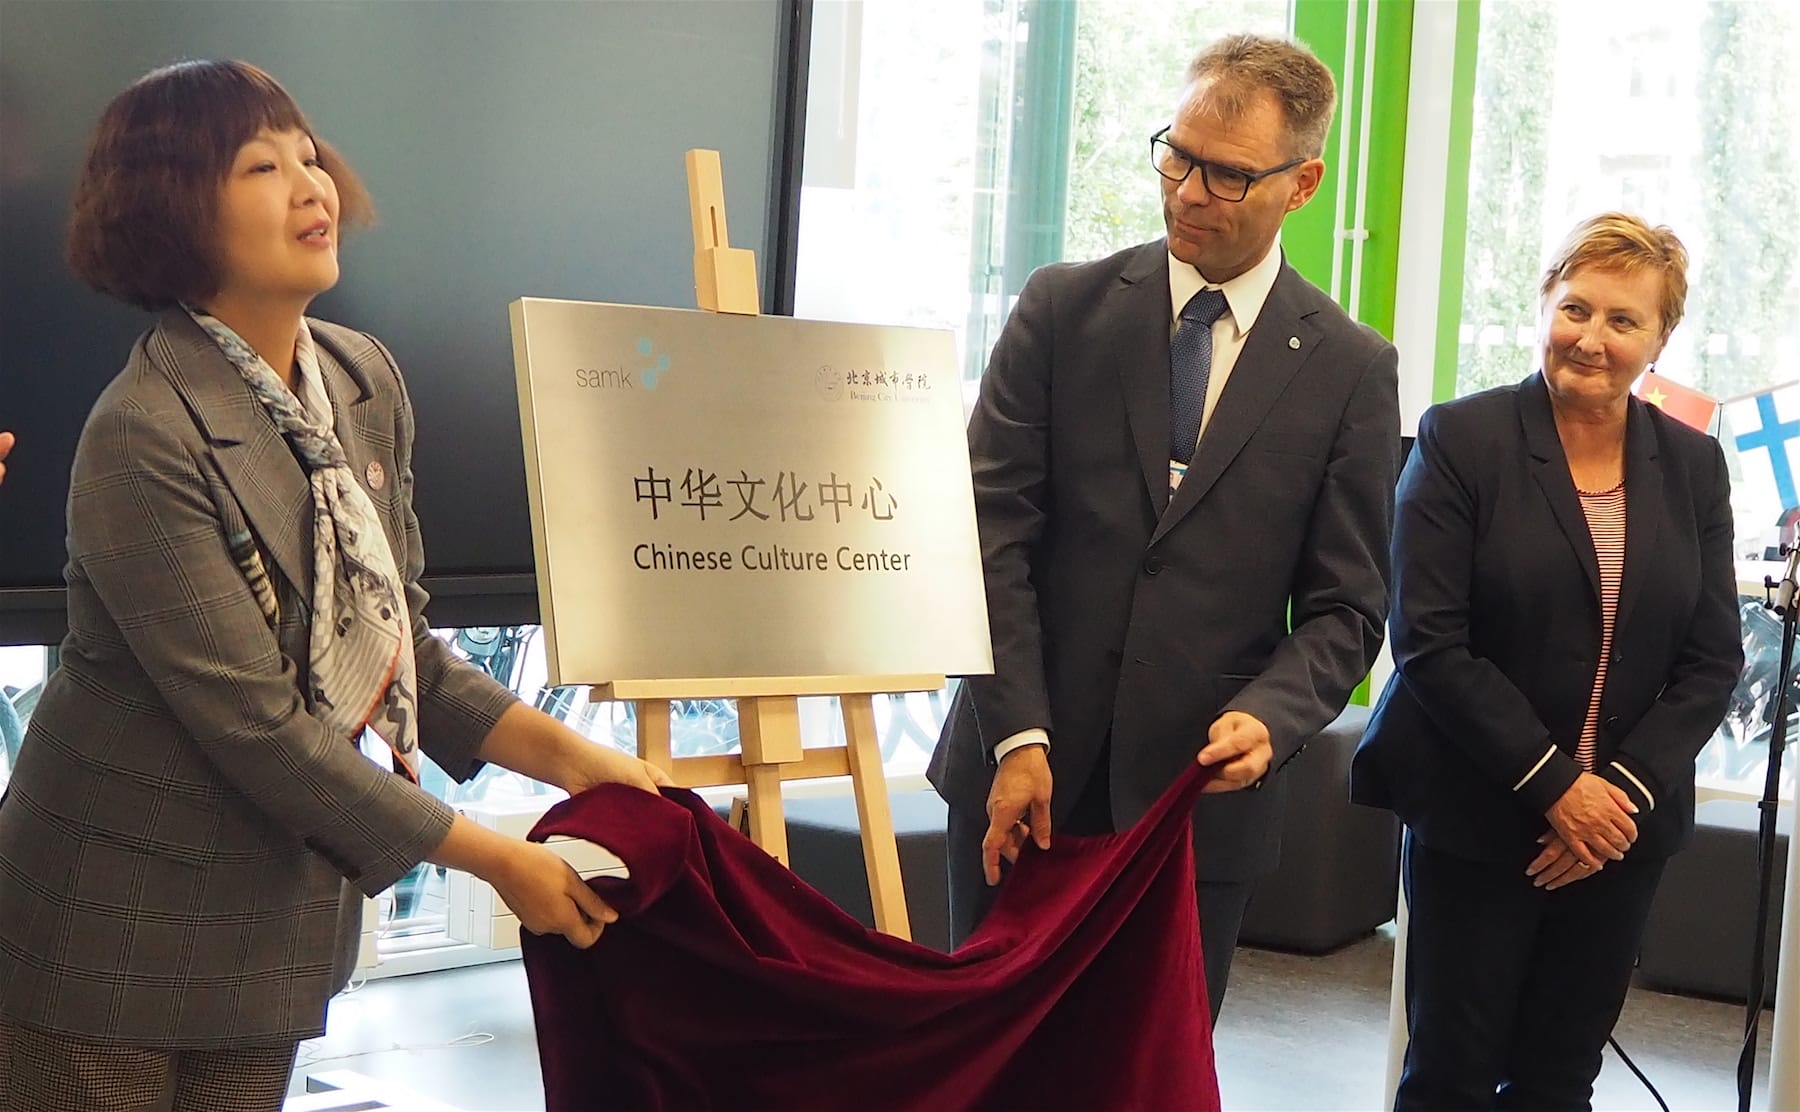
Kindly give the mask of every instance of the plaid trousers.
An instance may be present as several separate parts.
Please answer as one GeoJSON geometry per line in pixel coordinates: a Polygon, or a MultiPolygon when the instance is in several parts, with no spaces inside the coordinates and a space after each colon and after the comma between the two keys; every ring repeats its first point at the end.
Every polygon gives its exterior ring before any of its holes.
{"type": "Polygon", "coordinates": [[[0,1109],[36,1112],[279,1112],[286,1098],[297,1042],[203,1050],[171,1050],[101,1044],[0,1022],[0,1109]]]}

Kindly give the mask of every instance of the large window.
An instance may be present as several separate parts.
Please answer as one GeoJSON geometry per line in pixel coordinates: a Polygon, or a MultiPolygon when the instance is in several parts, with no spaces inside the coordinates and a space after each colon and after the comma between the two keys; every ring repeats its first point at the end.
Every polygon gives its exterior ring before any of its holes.
{"type": "Polygon", "coordinates": [[[0,646],[0,791],[4,791],[18,757],[25,727],[42,691],[44,680],[49,670],[50,650],[34,646],[0,646]]]}
{"type": "MultiPolygon", "coordinates": [[[[1800,19],[1789,5],[1732,0],[1560,3],[1551,0],[1505,0],[1480,6],[1456,393],[1517,382],[1538,365],[1539,275],[1555,247],[1579,218],[1618,208],[1674,228],[1691,256],[1686,316],[1657,364],[1658,373],[1724,400],[1800,379],[1800,183],[1800,90],[1791,62],[1800,45],[1800,19]]],[[[1738,789],[1760,788],[1772,702],[1775,624],[1757,598],[1744,599],[1747,668],[1724,725],[1699,762],[1702,783],[1738,789]]],[[[1771,485],[1746,476],[1727,420],[1718,430],[1732,470],[1739,557],[1753,560],[1774,542],[1783,508],[1771,485]]]]}
{"type": "Polygon", "coordinates": [[[1104,0],[1080,4],[1061,0],[917,0],[862,3],[825,0],[815,8],[798,264],[798,316],[944,328],[957,332],[964,380],[974,382],[1029,271],[1048,262],[1099,257],[1161,235],[1160,193],[1148,160],[1148,136],[1168,122],[1191,54],[1224,31],[1285,32],[1290,9],[1285,0],[1104,0]]]}
{"type": "MultiPolygon", "coordinates": [[[[797,270],[797,316],[948,329],[957,333],[966,406],[971,404],[987,357],[1028,274],[1046,262],[1100,257],[1162,235],[1159,181],[1148,163],[1149,136],[1169,121],[1191,55],[1225,30],[1284,33],[1290,16],[1287,0],[1098,0],[908,0],[824,0],[815,7],[797,270]]],[[[948,691],[877,702],[888,773],[922,771],[948,706],[948,691]]],[[[828,706],[814,719],[835,723],[828,706]]]]}
{"type": "Polygon", "coordinates": [[[1518,381],[1535,366],[1538,276],[1551,251],[1578,219],[1609,209],[1625,209],[1674,228],[1692,255],[1687,316],[1658,364],[1660,372],[1723,399],[1800,377],[1800,226],[1792,218],[1800,195],[1800,90],[1791,73],[1793,51],[1800,46],[1800,22],[1789,6],[1735,1],[1558,4],[1550,0],[1510,0],[1481,7],[1457,392],[1518,381]]]}
{"type": "Polygon", "coordinates": [[[1064,242],[1066,259],[1096,258],[1163,235],[1160,185],[1147,171],[1148,136],[1168,123],[1192,56],[1204,45],[1226,31],[1281,35],[1289,32],[1289,3],[1269,0],[1100,0],[1081,5],[1075,24],[1072,126],[1064,242]]]}

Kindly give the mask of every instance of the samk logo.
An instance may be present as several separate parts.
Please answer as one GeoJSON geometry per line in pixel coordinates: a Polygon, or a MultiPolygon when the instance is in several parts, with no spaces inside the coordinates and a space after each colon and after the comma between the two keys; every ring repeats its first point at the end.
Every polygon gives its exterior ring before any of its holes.
{"type": "Polygon", "coordinates": [[[654,391],[672,364],[668,353],[658,353],[650,337],[639,336],[635,343],[639,366],[634,370],[623,364],[599,368],[576,368],[575,375],[577,385],[585,389],[632,390],[639,386],[648,391],[654,391]]]}
{"type": "Polygon", "coordinates": [[[635,343],[640,356],[646,359],[654,358],[650,365],[643,367],[639,373],[639,379],[645,390],[655,390],[663,374],[669,370],[672,361],[667,353],[657,353],[651,338],[641,335],[635,343]]]}

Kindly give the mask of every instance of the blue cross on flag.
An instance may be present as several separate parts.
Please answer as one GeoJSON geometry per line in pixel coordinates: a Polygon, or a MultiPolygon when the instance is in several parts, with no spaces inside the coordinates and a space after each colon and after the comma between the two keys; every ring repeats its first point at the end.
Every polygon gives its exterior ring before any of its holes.
{"type": "Polygon", "coordinates": [[[1724,407],[1731,440],[1737,449],[1744,482],[1778,499],[1783,510],[1800,507],[1800,455],[1795,451],[1800,444],[1800,384],[1789,384],[1727,402],[1724,407]]]}

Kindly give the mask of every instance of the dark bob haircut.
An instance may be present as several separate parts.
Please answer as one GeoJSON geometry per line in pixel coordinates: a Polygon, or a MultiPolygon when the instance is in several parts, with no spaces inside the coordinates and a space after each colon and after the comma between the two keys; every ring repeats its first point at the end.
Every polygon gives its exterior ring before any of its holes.
{"type": "Polygon", "coordinates": [[[190,61],[151,71],[109,102],[91,140],[74,195],[66,243],[68,262],[79,277],[98,291],[149,311],[204,300],[217,292],[220,280],[215,228],[220,191],[238,151],[262,129],[303,131],[314,138],[322,168],[332,177],[339,197],[341,226],[351,227],[373,221],[372,204],[358,176],[334,149],[314,134],[297,104],[273,76],[243,61],[190,61]]]}

